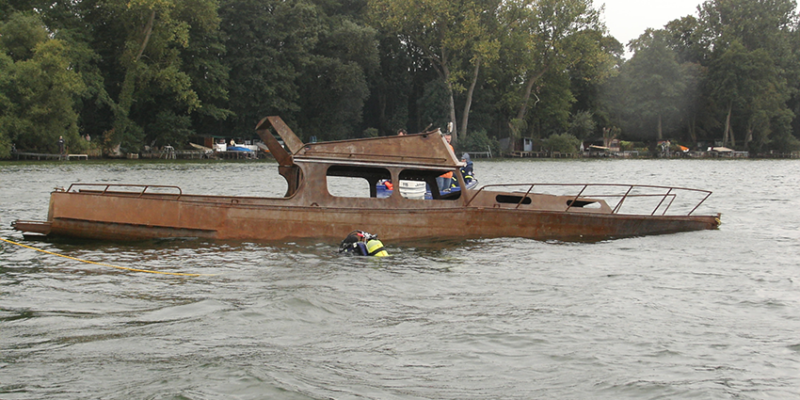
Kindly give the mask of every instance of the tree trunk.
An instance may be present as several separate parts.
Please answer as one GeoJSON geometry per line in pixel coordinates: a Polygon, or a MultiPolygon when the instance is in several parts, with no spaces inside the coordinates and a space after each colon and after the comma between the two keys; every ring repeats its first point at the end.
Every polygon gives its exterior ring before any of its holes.
{"type": "Polygon", "coordinates": [[[662,118],[659,112],[658,117],[657,136],[657,140],[660,141],[664,140],[663,139],[662,128],[662,118]]]}
{"type": "Polygon", "coordinates": [[[153,29],[154,21],[156,14],[155,8],[152,12],[150,17],[144,29],[144,39],[136,58],[135,61],[138,61],[141,57],[146,48],[153,29]]]}
{"type": "MultiPolygon", "coordinates": [[[[451,83],[449,81],[449,71],[444,74],[448,79],[446,80],[446,84],[449,100],[449,111],[450,117],[449,119],[452,124],[452,132],[457,132],[456,120],[456,116],[453,91],[451,83]]],[[[451,139],[453,144],[457,143],[457,135],[453,135],[451,139]]]]}
{"type": "Polygon", "coordinates": [[[517,120],[523,120],[527,111],[527,107],[532,91],[534,85],[538,80],[546,71],[546,67],[540,71],[534,76],[530,78],[526,84],[525,89],[523,96],[523,100],[517,115],[517,120]]]}
{"type": "MultiPolygon", "coordinates": [[[[452,84],[450,81],[450,73],[448,65],[448,59],[447,55],[446,50],[442,49],[441,70],[441,75],[445,82],[449,99],[449,119],[453,125],[452,129],[454,132],[457,131],[456,116],[454,98],[452,84]]],[[[457,141],[457,136],[451,137],[454,145],[457,141]]]]}
{"type": "Polygon", "coordinates": [[[481,62],[480,59],[476,63],[471,83],[469,88],[467,92],[466,101],[463,112],[462,117],[461,129],[458,136],[458,140],[464,139],[465,140],[467,136],[467,129],[469,116],[474,90],[478,79],[481,62]]]}
{"type": "Polygon", "coordinates": [[[730,133],[730,125],[732,110],[732,103],[729,103],[729,105],[725,123],[725,126],[723,136],[723,147],[727,147],[728,145],[728,140],[730,133]]]}
{"type": "Polygon", "coordinates": [[[392,129],[397,129],[394,127],[388,127],[386,121],[386,111],[388,98],[383,91],[377,96],[378,106],[378,117],[379,131],[387,132],[391,135],[392,134],[396,134],[396,131],[392,133],[392,129]]]}
{"type": "Polygon", "coordinates": [[[127,133],[130,122],[128,118],[132,105],[135,88],[135,83],[137,76],[138,63],[147,47],[153,28],[156,11],[153,9],[143,32],[144,37],[139,50],[135,58],[127,68],[118,101],[117,113],[115,111],[115,120],[113,125],[116,137],[115,141],[118,145],[123,139],[127,133]]]}

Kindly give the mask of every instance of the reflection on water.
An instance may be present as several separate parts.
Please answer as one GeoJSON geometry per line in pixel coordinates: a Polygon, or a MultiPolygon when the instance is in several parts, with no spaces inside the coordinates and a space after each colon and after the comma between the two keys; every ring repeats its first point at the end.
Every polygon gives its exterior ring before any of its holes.
{"type": "MultiPolygon", "coordinates": [[[[53,252],[92,261],[137,268],[217,275],[195,278],[133,273],[56,257],[5,244],[0,245],[0,344],[0,399],[145,398],[156,399],[267,398],[296,399],[699,398],[798,398],[800,385],[800,321],[796,256],[800,251],[800,163],[793,161],[644,160],[476,162],[474,167],[482,183],[539,182],[638,183],[701,188],[715,191],[699,212],[722,212],[723,225],[717,230],[586,243],[540,242],[521,239],[384,243],[392,256],[381,260],[340,256],[335,245],[309,241],[289,243],[228,242],[191,239],[132,242],[64,241],[24,242],[53,252]]],[[[0,165],[0,233],[5,239],[22,240],[8,225],[14,219],[45,219],[50,189],[75,182],[144,183],[181,186],[185,193],[281,196],[286,189],[273,163],[41,163],[0,165]]]]}

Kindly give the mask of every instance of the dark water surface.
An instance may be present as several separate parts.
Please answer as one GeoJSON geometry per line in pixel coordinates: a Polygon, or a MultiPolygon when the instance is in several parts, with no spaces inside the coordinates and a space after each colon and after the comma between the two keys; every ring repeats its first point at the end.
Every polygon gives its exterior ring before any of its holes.
{"type": "MultiPolygon", "coordinates": [[[[0,243],[0,399],[685,399],[800,399],[800,161],[619,160],[607,161],[476,161],[475,170],[482,183],[537,182],[613,182],[695,187],[714,191],[701,212],[721,212],[723,224],[719,230],[615,240],[589,244],[507,239],[430,243],[421,246],[385,243],[393,257],[377,260],[338,257],[335,245],[309,242],[288,244],[178,240],[131,243],[86,242],[23,242],[75,258],[127,267],[218,275],[195,278],[135,273],[63,258],[0,243]]],[[[189,193],[280,196],[286,188],[272,163],[76,163],[0,164],[0,236],[22,242],[8,224],[15,219],[45,219],[50,190],[76,182],[176,184],[189,193]]]]}

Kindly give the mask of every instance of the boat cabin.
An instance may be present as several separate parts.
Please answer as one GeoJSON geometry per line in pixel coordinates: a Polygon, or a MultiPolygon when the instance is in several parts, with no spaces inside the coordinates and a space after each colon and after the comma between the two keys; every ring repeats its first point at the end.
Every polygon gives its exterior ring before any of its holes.
{"type": "MultiPolygon", "coordinates": [[[[410,135],[303,144],[279,117],[267,117],[259,124],[257,131],[279,163],[279,172],[287,180],[288,186],[286,197],[294,196],[301,187],[312,193],[329,192],[333,197],[379,198],[376,187],[379,182],[387,180],[394,182],[423,182],[432,188],[436,188],[436,177],[452,171],[463,187],[464,182],[457,170],[465,164],[459,161],[438,130],[410,135]],[[266,125],[266,121],[270,122],[285,143],[285,149],[272,134],[266,125]]],[[[462,196],[459,190],[444,195],[433,189],[431,197],[435,200],[456,200],[462,196]]],[[[401,196],[400,191],[394,191],[391,196],[401,196]]]]}

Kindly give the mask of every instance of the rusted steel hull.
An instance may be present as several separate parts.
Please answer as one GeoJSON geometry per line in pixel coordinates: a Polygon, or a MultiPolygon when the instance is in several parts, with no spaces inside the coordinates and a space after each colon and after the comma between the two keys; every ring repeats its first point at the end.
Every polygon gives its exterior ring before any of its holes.
{"type": "Polygon", "coordinates": [[[474,190],[469,188],[460,169],[468,164],[459,161],[438,130],[411,135],[304,144],[278,117],[267,117],[255,128],[278,163],[278,172],[287,181],[287,193],[281,198],[186,195],[176,186],[104,184],[79,183],[52,193],[47,222],[18,221],[15,228],[24,232],[80,238],[126,240],[178,237],[198,237],[211,239],[283,241],[297,239],[309,239],[337,242],[354,230],[365,230],[391,241],[415,241],[436,238],[454,239],[512,237],[586,241],[717,228],[720,215],[692,215],[712,192],[693,189],[641,185],[581,184],[493,184],[474,190]],[[382,181],[423,183],[432,188],[437,187],[436,178],[444,174],[452,175],[458,191],[432,191],[431,200],[406,198],[399,189],[387,197],[377,195],[376,184],[382,181]],[[638,200],[652,202],[647,210],[633,205],[634,212],[625,211],[638,200]],[[285,147],[269,132],[267,120],[284,141],[285,147]],[[666,214],[689,204],[684,215],[666,214]],[[696,200],[684,201],[682,195],[699,196],[696,200]],[[353,191],[364,184],[368,191],[360,193],[353,191]],[[567,193],[552,193],[553,188],[562,189],[567,193]],[[349,182],[337,188],[341,179],[349,182]]]}
{"type": "Polygon", "coordinates": [[[96,239],[129,240],[176,237],[195,237],[215,239],[281,241],[304,238],[335,242],[340,240],[353,230],[359,229],[379,234],[381,238],[390,241],[442,238],[477,238],[518,237],[543,240],[590,241],[643,235],[660,234],[716,228],[719,222],[716,216],[649,216],[520,210],[495,208],[472,207],[401,209],[369,208],[303,207],[275,204],[281,202],[267,199],[197,196],[124,196],[53,192],[51,202],[49,235],[96,239]]]}
{"type": "Polygon", "coordinates": [[[25,232],[27,234],[32,235],[45,236],[49,235],[51,231],[51,227],[49,222],[35,221],[17,220],[12,223],[12,227],[17,230],[25,232]]]}

